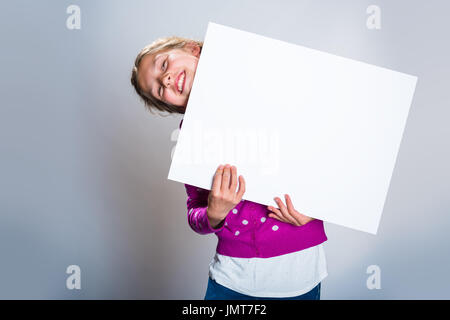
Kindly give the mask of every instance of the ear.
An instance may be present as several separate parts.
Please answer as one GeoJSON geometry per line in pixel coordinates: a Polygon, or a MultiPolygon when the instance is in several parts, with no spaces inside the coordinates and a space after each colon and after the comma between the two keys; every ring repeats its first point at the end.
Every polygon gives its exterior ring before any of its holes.
{"type": "Polygon", "coordinates": [[[195,42],[193,41],[189,41],[189,42],[185,44],[184,49],[186,50],[198,58],[200,55],[201,49],[199,45],[195,42]]]}

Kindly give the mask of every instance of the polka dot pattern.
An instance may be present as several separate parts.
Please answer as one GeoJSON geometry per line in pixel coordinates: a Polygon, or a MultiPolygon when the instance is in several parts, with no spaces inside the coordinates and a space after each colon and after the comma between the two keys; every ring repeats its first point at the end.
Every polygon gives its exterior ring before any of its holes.
{"type": "Polygon", "coordinates": [[[207,215],[207,203],[209,190],[186,184],[186,191],[188,195],[187,204],[188,208],[187,211],[188,225],[196,232],[200,234],[208,234],[215,233],[220,240],[217,245],[217,251],[227,255],[237,257],[247,257],[251,258],[256,257],[266,258],[280,255],[286,252],[295,252],[317,244],[327,240],[323,229],[323,225],[321,221],[317,220],[310,222],[306,231],[302,233],[303,230],[290,227],[290,225],[278,221],[274,218],[270,219],[269,215],[270,211],[265,205],[246,200],[241,200],[239,204],[232,207],[223,224],[225,227],[219,230],[211,227],[207,215]],[[276,246],[267,246],[267,243],[276,243],[276,246]]]}

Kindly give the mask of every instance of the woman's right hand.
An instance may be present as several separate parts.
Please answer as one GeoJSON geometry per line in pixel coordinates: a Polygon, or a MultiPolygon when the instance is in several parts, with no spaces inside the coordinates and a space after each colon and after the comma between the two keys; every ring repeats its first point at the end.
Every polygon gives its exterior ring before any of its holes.
{"type": "Polygon", "coordinates": [[[239,176],[239,188],[236,193],[237,183],[238,185],[237,171],[236,167],[226,164],[225,166],[221,165],[218,167],[214,176],[212,187],[208,197],[208,203],[207,214],[210,224],[214,228],[219,228],[221,224],[227,215],[242,199],[242,197],[245,192],[245,181],[242,175],[239,176]]]}

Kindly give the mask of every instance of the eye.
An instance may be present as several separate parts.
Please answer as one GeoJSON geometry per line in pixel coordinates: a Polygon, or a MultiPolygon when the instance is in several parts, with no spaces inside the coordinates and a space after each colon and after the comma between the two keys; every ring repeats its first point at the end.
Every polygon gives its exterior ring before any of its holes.
{"type": "Polygon", "coordinates": [[[167,59],[163,62],[162,67],[162,69],[165,70],[167,66],[166,67],[167,63],[167,59]]]}

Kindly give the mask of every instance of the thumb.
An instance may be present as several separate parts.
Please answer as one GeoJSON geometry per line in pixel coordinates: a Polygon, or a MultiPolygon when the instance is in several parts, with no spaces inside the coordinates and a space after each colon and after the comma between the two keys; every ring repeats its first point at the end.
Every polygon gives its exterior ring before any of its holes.
{"type": "Polygon", "coordinates": [[[239,178],[239,188],[237,194],[237,198],[238,196],[239,201],[241,201],[243,194],[244,196],[245,190],[245,185],[246,187],[245,181],[242,175],[240,175],[239,178]]]}

